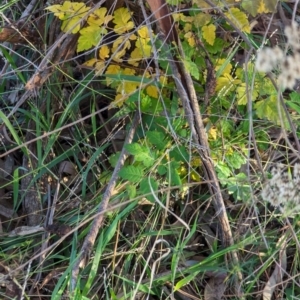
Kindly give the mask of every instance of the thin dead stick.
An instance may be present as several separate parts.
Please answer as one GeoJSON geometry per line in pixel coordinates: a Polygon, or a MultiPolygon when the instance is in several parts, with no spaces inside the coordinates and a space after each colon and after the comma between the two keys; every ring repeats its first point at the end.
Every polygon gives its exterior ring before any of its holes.
{"type": "MultiPolygon", "coordinates": [[[[182,101],[192,134],[195,143],[201,146],[197,149],[201,158],[206,179],[210,181],[209,187],[210,193],[212,196],[212,202],[219,220],[222,230],[222,241],[223,247],[228,247],[234,245],[234,242],[227,214],[218,180],[210,154],[210,149],[197,98],[192,79],[190,75],[182,63],[176,62],[176,57],[169,57],[169,62],[178,93],[182,101]]],[[[170,18],[166,19],[160,14],[166,14],[170,15],[168,8],[163,0],[152,1],[148,0],[148,3],[151,8],[154,15],[161,27],[161,32],[165,34],[174,30],[171,26],[170,18]],[[163,5],[163,9],[159,9],[159,5],[163,5]],[[170,22],[169,28],[166,28],[170,22]],[[158,20],[165,20],[163,22],[158,20]]],[[[175,39],[170,41],[170,37],[177,36],[169,34],[166,42],[165,47],[171,46],[174,41],[178,48],[179,56],[184,59],[184,53],[181,46],[180,41],[175,39]]],[[[237,295],[242,296],[239,282],[241,282],[243,278],[241,272],[238,272],[238,278],[235,285],[237,295]]],[[[238,254],[233,249],[230,259],[234,266],[239,266],[238,254]]]]}
{"type": "MultiPolygon", "coordinates": [[[[72,269],[71,290],[74,291],[75,289],[81,263],[91,252],[100,228],[102,227],[104,219],[104,214],[99,214],[97,218],[95,218],[93,222],[90,230],[85,239],[78,258],[74,265],[72,269]]],[[[106,211],[108,207],[108,203],[110,199],[117,182],[119,176],[119,172],[125,161],[128,155],[126,150],[124,146],[121,153],[116,166],[114,169],[112,176],[104,193],[102,201],[98,209],[98,213],[106,211]]],[[[133,139],[136,129],[140,121],[140,115],[139,111],[136,111],[131,127],[128,133],[124,143],[126,145],[131,143],[133,139]]]]}

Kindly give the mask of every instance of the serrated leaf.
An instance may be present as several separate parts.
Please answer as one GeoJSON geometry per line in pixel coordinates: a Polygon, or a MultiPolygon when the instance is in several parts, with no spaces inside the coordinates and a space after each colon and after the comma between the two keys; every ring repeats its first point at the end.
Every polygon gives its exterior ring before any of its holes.
{"type": "Polygon", "coordinates": [[[165,140],[166,136],[162,132],[156,131],[148,131],[146,134],[147,137],[150,143],[156,147],[158,148],[156,149],[163,150],[167,145],[167,144],[165,140]]]}
{"type": "MultiPolygon", "coordinates": [[[[105,74],[112,75],[116,75],[121,73],[121,67],[119,65],[115,64],[110,64],[107,69],[106,68],[105,74]]],[[[110,85],[114,80],[112,78],[108,77],[106,79],[107,85],[110,85]]]]}
{"type": "Polygon", "coordinates": [[[191,47],[195,47],[196,43],[194,34],[190,31],[188,32],[184,35],[184,37],[187,41],[191,47]]]}
{"type": "Polygon", "coordinates": [[[97,46],[100,42],[103,34],[107,32],[105,28],[98,27],[93,25],[94,26],[89,26],[84,28],[79,31],[80,32],[80,36],[78,40],[77,51],[78,52],[86,50],[88,50],[94,46],[97,46]]]}
{"type": "Polygon", "coordinates": [[[152,85],[146,87],[146,92],[149,96],[154,98],[158,98],[158,91],[156,86],[152,85]]]}
{"type": "Polygon", "coordinates": [[[151,155],[150,150],[145,146],[141,146],[141,145],[137,143],[133,143],[125,146],[126,150],[132,155],[134,155],[135,160],[138,161],[142,162],[144,165],[144,166],[149,167],[153,164],[154,160],[154,159],[151,155]]]}
{"type": "MultiPolygon", "coordinates": [[[[243,82],[237,87],[236,91],[237,95],[238,102],[237,100],[238,105],[246,105],[247,103],[246,87],[246,83],[244,82],[243,82]]],[[[254,101],[256,100],[259,94],[257,89],[254,88],[252,91],[252,99],[250,100],[254,101]]]]}
{"type": "Polygon", "coordinates": [[[148,27],[146,26],[142,26],[138,31],[138,35],[142,38],[146,39],[149,38],[149,34],[148,27]]]}
{"type": "Polygon", "coordinates": [[[201,28],[202,33],[203,37],[209,45],[214,45],[215,40],[216,36],[216,26],[213,24],[208,24],[210,25],[206,25],[201,28]]]}
{"type": "Polygon", "coordinates": [[[114,18],[113,22],[115,25],[113,29],[117,34],[122,34],[129,31],[134,28],[134,24],[131,20],[131,14],[127,8],[120,8],[114,11],[114,18]]]}
{"type": "Polygon", "coordinates": [[[118,161],[120,156],[120,152],[117,152],[117,153],[110,155],[108,160],[109,160],[110,165],[114,168],[116,165],[118,161]]]}
{"type": "Polygon", "coordinates": [[[180,147],[176,147],[174,150],[170,151],[170,158],[174,158],[176,160],[174,161],[180,162],[180,161],[184,162],[188,162],[189,160],[189,153],[187,152],[187,148],[184,146],[178,146],[180,147]]]}
{"type": "Polygon", "coordinates": [[[129,184],[130,185],[126,185],[126,189],[130,200],[131,199],[132,199],[136,197],[136,186],[129,184]]]}
{"type": "Polygon", "coordinates": [[[191,58],[186,57],[184,61],[184,64],[186,68],[195,79],[199,80],[200,73],[199,72],[199,68],[194,62],[189,59],[191,58]]]}
{"type": "Polygon", "coordinates": [[[217,72],[219,76],[224,74],[227,73],[227,74],[231,74],[232,69],[232,65],[229,60],[224,58],[225,59],[218,59],[215,67],[215,71],[217,72]]]}
{"type": "Polygon", "coordinates": [[[55,5],[47,7],[47,9],[53,12],[56,17],[63,21],[62,24],[61,29],[64,33],[70,31],[74,34],[78,32],[79,31],[81,27],[80,22],[83,20],[90,8],[85,5],[84,3],[76,2],[65,1],[62,5],[55,5]]]}
{"type": "Polygon", "coordinates": [[[102,60],[106,60],[104,59],[109,58],[110,48],[106,45],[104,45],[100,48],[99,52],[99,56],[102,60]]]}
{"type": "Polygon", "coordinates": [[[210,14],[204,13],[197,13],[194,18],[193,23],[196,27],[201,27],[207,24],[212,21],[211,20],[212,18],[210,14]]]}
{"type": "Polygon", "coordinates": [[[106,25],[109,21],[111,21],[113,17],[110,15],[106,16],[107,10],[107,8],[103,7],[102,8],[96,9],[88,18],[87,23],[90,25],[95,25],[100,26],[104,24],[106,25]]]}
{"type": "Polygon", "coordinates": [[[206,43],[205,47],[206,47],[208,52],[214,54],[215,54],[222,51],[223,48],[224,50],[225,45],[224,40],[221,39],[217,37],[215,40],[215,42],[213,46],[210,45],[206,43]]]}
{"type": "Polygon", "coordinates": [[[144,174],[143,170],[141,166],[125,166],[120,170],[119,175],[122,179],[127,180],[133,183],[137,183],[138,182],[143,178],[144,174]]]}
{"type": "Polygon", "coordinates": [[[227,155],[226,157],[226,161],[227,159],[229,165],[235,169],[240,169],[242,165],[246,163],[246,158],[242,155],[236,151],[234,151],[231,155],[227,155]]]}
{"type": "MultiPolygon", "coordinates": [[[[255,102],[254,107],[256,109],[256,113],[259,118],[263,119],[267,119],[279,125],[281,124],[278,111],[277,100],[277,95],[273,95],[263,100],[255,102]]],[[[284,119],[283,122],[286,127],[286,130],[288,127],[288,123],[286,119],[284,119]]],[[[285,115],[283,110],[282,109],[281,115],[283,116],[285,115]]]]}
{"type": "MultiPolygon", "coordinates": [[[[267,10],[269,10],[266,12],[270,13],[275,11],[276,10],[276,6],[278,1],[276,0],[261,0],[264,4],[267,10]]],[[[280,3],[279,4],[280,6],[280,3]]]]}
{"type": "Polygon", "coordinates": [[[136,143],[133,143],[125,145],[125,149],[127,150],[129,154],[134,155],[138,155],[141,151],[142,153],[142,148],[140,144],[136,143]]]}
{"type": "Polygon", "coordinates": [[[247,0],[243,0],[242,4],[241,5],[243,9],[254,17],[256,17],[258,13],[258,11],[259,5],[261,0],[250,0],[252,1],[247,0]]]}
{"type": "Polygon", "coordinates": [[[242,31],[248,33],[250,33],[250,26],[248,18],[246,14],[239,9],[234,7],[232,9],[231,7],[227,13],[225,13],[226,17],[230,20],[242,31]]]}

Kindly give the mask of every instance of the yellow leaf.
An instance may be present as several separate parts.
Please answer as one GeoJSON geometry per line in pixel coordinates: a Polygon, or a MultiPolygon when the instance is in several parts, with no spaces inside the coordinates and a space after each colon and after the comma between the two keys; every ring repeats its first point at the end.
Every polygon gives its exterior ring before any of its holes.
{"type": "Polygon", "coordinates": [[[95,71],[95,75],[98,76],[102,75],[104,70],[105,70],[106,66],[106,62],[101,60],[97,60],[96,57],[85,62],[83,65],[94,69],[95,71]]]}
{"type": "Polygon", "coordinates": [[[217,135],[218,131],[216,127],[214,126],[213,126],[209,129],[208,134],[209,138],[213,140],[216,140],[217,139],[217,135]]]}
{"type": "MultiPolygon", "coordinates": [[[[237,97],[238,101],[237,100],[238,105],[246,105],[248,100],[246,94],[246,84],[247,83],[243,82],[236,88],[237,97]]],[[[257,89],[254,88],[252,91],[252,101],[256,100],[258,96],[258,92],[257,89]]],[[[249,91],[250,93],[250,88],[249,91]]]]}
{"type": "Polygon", "coordinates": [[[135,75],[136,73],[136,71],[134,69],[130,68],[125,68],[122,73],[126,75],[135,75]]]}
{"type": "Polygon", "coordinates": [[[175,22],[179,22],[177,21],[181,20],[181,18],[183,14],[184,13],[173,13],[172,16],[175,22]]]}
{"type": "Polygon", "coordinates": [[[103,7],[94,11],[88,18],[87,23],[90,25],[96,25],[100,26],[104,24],[106,25],[113,17],[110,15],[106,16],[107,10],[105,7],[103,7]]]}
{"type": "Polygon", "coordinates": [[[141,54],[140,49],[136,48],[131,52],[130,57],[132,58],[129,60],[128,61],[129,64],[134,66],[138,67],[140,60],[144,59],[143,58],[143,56],[141,54]]]}
{"type": "Polygon", "coordinates": [[[194,47],[196,44],[194,36],[194,34],[190,31],[191,32],[187,32],[184,36],[185,38],[188,42],[191,47],[194,47]]]}
{"type": "Polygon", "coordinates": [[[129,40],[124,36],[121,36],[117,38],[114,42],[112,47],[112,51],[113,53],[117,51],[120,51],[122,49],[130,49],[131,45],[129,40]],[[122,44],[124,45],[121,45],[122,44]]]}
{"type": "Polygon", "coordinates": [[[93,67],[94,68],[97,61],[99,61],[95,58],[93,58],[89,60],[84,63],[83,65],[89,67],[93,67]]]}
{"type": "Polygon", "coordinates": [[[134,24],[131,20],[131,14],[128,10],[127,8],[120,8],[114,11],[114,18],[113,22],[115,25],[113,30],[118,34],[122,34],[129,31],[133,28],[134,28],[134,24]]]}
{"type": "Polygon", "coordinates": [[[148,58],[152,55],[151,54],[152,48],[150,44],[149,45],[150,38],[144,38],[138,37],[137,41],[135,43],[136,48],[130,53],[131,59],[127,62],[130,64],[134,66],[138,66],[138,62],[143,59],[148,58]]]}
{"type": "Polygon", "coordinates": [[[130,41],[124,36],[121,36],[117,38],[113,44],[112,48],[112,52],[113,54],[112,59],[117,62],[121,62],[123,61],[122,57],[126,54],[127,51],[125,50],[130,49],[131,45],[130,41]]]}
{"type": "Polygon", "coordinates": [[[120,51],[114,53],[112,57],[112,60],[119,63],[123,62],[123,61],[122,57],[126,54],[126,50],[125,49],[121,49],[120,51]]]}
{"type": "Polygon", "coordinates": [[[122,94],[117,94],[114,101],[111,104],[112,107],[122,107],[124,103],[128,97],[121,95],[122,94]]]}
{"type": "Polygon", "coordinates": [[[217,63],[215,67],[215,70],[218,71],[220,69],[222,69],[221,73],[220,75],[226,74],[224,73],[230,74],[232,69],[232,64],[227,62],[229,61],[226,59],[218,59],[217,63]]]}
{"type": "Polygon", "coordinates": [[[203,37],[207,42],[208,44],[213,45],[216,37],[216,29],[215,25],[211,24],[209,25],[204,25],[201,30],[202,30],[203,37]]]}
{"type": "Polygon", "coordinates": [[[100,48],[99,53],[99,57],[103,60],[104,60],[109,57],[110,50],[108,46],[106,45],[104,45],[100,48]]]}
{"type": "Polygon", "coordinates": [[[238,84],[239,84],[242,82],[238,79],[234,79],[230,74],[226,73],[223,74],[225,75],[223,75],[218,78],[217,77],[217,82],[216,91],[218,92],[224,89],[224,92],[227,91],[231,90],[232,88],[238,84]]]}
{"type": "Polygon", "coordinates": [[[250,25],[246,14],[239,9],[233,7],[232,9],[231,7],[227,13],[225,13],[226,17],[230,20],[242,31],[247,32],[245,33],[250,33],[250,25]]]}
{"type": "Polygon", "coordinates": [[[54,13],[55,16],[58,17],[61,21],[64,18],[65,12],[61,10],[62,5],[53,5],[46,8],[47,9],[54,13]]]}
{"type": "Polygon", "coordinates": [[[192,24],[190,23],[186,23],[184,26],[183,30],[184,32],[188,32],[192,30],[192,24]]]}
{"type": "Polygon", "coordinates": [[[65,32],[71,31],[74,34],[78,32],[80,30],[81,26],[80,24],[83,20],[87,14],[90,8],[88,7],[83,3],[82,3],[66,1],[61,5],[57,5],[49,6],[47,9],[53,12],[55,16],[56,16],[61,20],[63,21],[62,25],[61,30],[65,32]]]}
{"type": "Polygon", "coordinates": [[[80,36],[78,40],[77,51],[78,52],[86,50],[88,50],[94,46],[96,46],[100,43],[103,33],[104,35],[107,31],[105,28],[93,25],[94,26],[89,26],[84,28],[80,30],[80,36]]]}
{"type": "Polygon", "coordinates": [[[191,23],[193,23],[195,18],[194,16],[187,16],[183,14],[181,14],[180,17],[181,21],[191,23]]]}
{"type": "Polygon", "coordinates": [[[81,23],[81,19],[79,18],[80,19],[72,17],[62,22],[61,30],[64,32],[72,31],[70,32],[74,34],[75,34],[79,31],[80,31],[81,26],[80,21],[81,23]]]}
{"type": "MultiPolygon", "coordinates": [[[[125,79],[121,81],[117,89],[117,92],[123,95],[126,95],[131,93],[137,90],[138,86],[141,85],[137,82],[135,82],[128,80],[125,79]]],[[[122,73],[122,74],[127,75],[131,75],[131,76],[135,75],[135,70],[127,68],[125,68],[122,73]]]]}
{"type": "Polygon", "coordinates": [[[104,61],[97,61],[95,65],[95,75],[98,76],[102,76],[104,71],[106,67],[106,62],[104,61]]]}
{"type": "MultiPolygon", "coordinates": [[[[112,65],[109,65],[105,73],[106,74],[115,75],[120,74],[121,70],[121,67],[118,65],[110,64],[112,65]]],[[[106,80],[106,84],[109,85],[114,81],[112,78],[107,77],[106,80]]]]}
{"type": "Polygon", "coordinates": [[[195,17],[193,23],[196,27],[201,27],[209,23],[210,21],[211,23],[211,16],[208,14],[202,13],[198,13],[195,17]]]}
{"type": "Polygon", "coordinates": [[[104,73],[109,74],[119,74],[121,70],[121,67],[118,65],[112,64],[110,65],[109,65],[106,72],[104,73]]]}
{"type": "Polygon", "coordinates": [[[193,0],[192,3],[197,5],[200,9],[209,8],[207,9],[212,9],[212,7],[204,0],[193,0]]]}
{"type": "Polygon", "coordinates": [[[136,91],[136,90],[138,86],[139,85],[135,82],[125,81],[125,80],[121,82],[117,89],[117,92],[121,93],[122,95],[126,95],[131,93],[135,91],[136,91]]]}
{"type": "Polygon", "coordinates": [[[54,13],[55,16],[62,20],[70,17],[83,18],[86,14],[86,13],[90,8],[85,5],[84,3],[76,2],[65,1],[62,5],[53,5],[46,8],[47,9],[54,13]]]}
{"type": "Polygon", "coordinates": [[[261,0],[259,3],[259,5],[257,11],[258,14],[269,13],[269,10],[267,9],[263,0],[261,0]]]}
{"type": "Polygon", "coordinates": [[[138,38],[136,42],[135,41],[135,45],[140,51],[141,55],[145,58],[147,58],[151,56],[151,52],[152,48],[150,44],[149,45],[150,38],[138,38]]]}
{"type": "Polygon", "coordinates": [[[194,182],[200,182],[202,181],[201,177],[198,172],[197,172],[193,170],[192,170],[190,174],[191,178],[194,182]]]}
{"type": "Polygon", "coordinates": [[[149,38],[149,32],[147,26],[142,26],[138,31],[138,35],[142,38],[147,39],[145,38],[149,38]]]}
{"type": "Polygon", "coordinates": [[[157,99],[158,97],[158,91],[156,86],[152,85],[148,86],[146,88],[146,93],[150,96],[157,99]]]}
{"type": "Polygon", "coordinates": [[[131,34],[129,37],[129,40],[133,40],[132,41],[137,39],[137,36],[135,34],[131,34]]]}

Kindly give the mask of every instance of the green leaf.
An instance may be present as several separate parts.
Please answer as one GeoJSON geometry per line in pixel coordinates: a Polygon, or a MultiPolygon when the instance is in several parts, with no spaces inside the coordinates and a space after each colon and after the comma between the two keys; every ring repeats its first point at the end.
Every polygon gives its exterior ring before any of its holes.
{"type": "Polygon", "coordinates": [[[174,150],[170,151],[170,158],[172,158],[176,160],[174,161],[181,162],[188,162],[189,160],[189,154],[185,146],[178,146],[180,147],[176,147],[174,150]]]}
{"type": "Polygon", "coordinates": [[[128,184],[130,185],[126,185],[126,189],[130,200],[131,199],[132,199],[136,197],[136,186],[132,185],[128,184]]]}
{"type": "Polygon", "coordinates": [[[138,182],[143,178],[144,174],[143,170],[141,166],[125,166],[120,170],[119,175],[122,179],[127,180],[133,183],[137,183],[138,182]]]}
{"type": "Polygon", "coordinates": [[[114,168],[116,165],[120,156],[120,152],[117,152],[117,153],[110,155],[109,160],[110,165],[114,168]]]}
{"type": "Polygon", "coordinates": [[[132,155],[138,155],[142,150],[142,148],[140,144],[136,143],[133,143],[125,145],[125,148],[128,152],[129,153],[132,155]]]}
{"type": "MultiPolygon", "coordinates": [[[[140,183],[140,192],[142,195],[145,194],[154,193],[151,191],[153,190],[155,193],[158,189],[158,184],[156,180],[155,179],[151,177],[152,178],[144,178],[140,183]],[[151,189],[152,187],[152,190],[151,189]]],[[[155,199],[153,195],[147,195],[146,198],[150,201],[155,202],[155,199]]]]}
{"type": "Polygon", "coordinates": [[[189,283],[199,274],[196,273],[191,274],[186,276],[184,276],[184,278],[180,280],[176,283],[174,291],[176,291],[180,289],[189,283]]]}
{"type": "Polygon", "coordinates": [[[171,178],[171,182],[170,182],[172,186],[181,186],[182,184],[181,178],[180,177],[178,173],[178,169],[180,164],[177,162],[172,161],[170,164],[170,168],[169,170],[170,174],[169,174],[171,178]]]}
{"type": "Polygon", "coordinates": [[[223,180],[228,178],[231,174],[231,170],[230,169],[226,164],[222,162],[218,162],[216,165],[216,169],[218,176],[218,177],[221,181],[223,178],[223,180]]]}
{"type": "Polygon", "coordinates": [[[205,43],[205,47],[209,53],[215,54],[222,51],[223,50],[227,43],[223,40],[219,38],[216,38],[214,43],[213,45],[209,45],[206,41],[205,43]]]}
{"type": "Polygon", "coordinates": [[[192,62],[190,58],[186,57],[184,61],[184,64],[186,68],[195,79],[199,80],[199,75],[200,77],[199,71],[199,67],[193,62],[192,62]]]}
{"type": "Polygon", "coordinates": [[[158,174],[162,176],[166,174],[167,172],[167,168],[163,165],[159,165],[157,169],[158,174]]]}
{"type": "MultiPolygon", "coordinates": [[[[265,99],[255,102],[254,107],[256,109],[256,113],[259,118],[263,119],[267,119],[279,125],[280,123],[279,115],[277,107],[277,95],[273,95],[265,99]]],[[[288,124],[286,120],[283,121],[286,125],[288,124]]],[[[283,109],[281,115],[284,116],[284,114],[283,109]]]]}
{"type": "Polygon", "coordinates": [[[134,155],[135,160],[138,161],[143,162],[144,166],[149,167],[153,164],[154,160],[154,158],[149,148],[145,146],[141,146],[141,145],[137,143],[133,143],[125,146],[126,150],[131,154],[134,155]]]}
{"type": "Polygon", "coordinates": [[[232,167],[236,169],[240,169],[242,165],[246,163],[246,158],[241,155],[241,154],[236,151],[230,155],[226,156],[226,160],[228,161],[228,164],[232,167]]]}
{"type": "Polygon", "coordinates": [[[150,143],[156,147],[160,150],[162,150],[166,148],[167,144],[165,140],[166,137],[164,133],[157,131],[147,131],[146,135],[150,143]]]}

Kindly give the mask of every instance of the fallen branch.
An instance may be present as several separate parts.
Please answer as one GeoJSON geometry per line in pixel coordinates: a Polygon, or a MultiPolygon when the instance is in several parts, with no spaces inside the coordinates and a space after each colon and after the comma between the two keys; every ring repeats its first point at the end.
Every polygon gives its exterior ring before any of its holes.
{"type": "Polygon", "coordinates": [[[100,228],[102,227],[105,215],[100,213],[107,211],[109,201],[112,195],[114,189],[116,185],[120,170],[124,164],[125,161],[128,155],[126,150],[124,146],[131,143],[133,139],[135,132],[140,120],[140,115],[139,111],[137,111],[132,122],[132,125],[127,135],[119,158],[116,167],[115,167],[111,178],[103,195],[102,201],[99,207],[97,212],[98,216],[94,220],[91,227],[89,232],[85,238],[81,250],[72,270],[71,286],[71,290],[74,291],[76,286],[80,266],[85,259],[89,256],[91,252],[100,228]]]}

